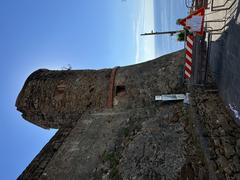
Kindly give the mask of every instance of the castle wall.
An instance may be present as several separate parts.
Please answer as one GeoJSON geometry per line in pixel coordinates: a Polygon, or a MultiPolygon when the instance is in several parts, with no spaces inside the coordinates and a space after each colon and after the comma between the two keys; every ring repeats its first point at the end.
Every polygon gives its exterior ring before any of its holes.
{"type": "Polygon", "coordinates": [[[61,127],[56,134],[18,178],[21,179],[101,179],[107,176],[111,179],[120,179],[149,177],[151,179],[167,178],[173,179],[178,177],[186,161],[186,154],[191,155],[184,147],[185,141],[191,137],[184,129],[183,107],[182,103],[161,105],[153,99],[155,95],[174,93],[184,93],[180,78],[181,68],[184,62],[184,55],[183,50],[148,62],[130,66],[117,68],[113,91],[113,108],[106,108],[109,90],[111,70],[87,71],[55,71],[41,70],[37,71],[28,78],[18,98],[16,105],[26,119],[42,127],[61,127]],[[66,117],[65,113],[72,113],[73,116],[66,117]],[[57,96],[59,104],[55,104],[57,96]],[[44,113],[44,118],[38,115],[44,113]]]}
{"type": "Polygon", "coordinates": [[[72,71],[53,71],[40,69],[31,74],[26,81],[24,86],[17,99],[16,104],[18,110],[22,112],[22,116],[29,121],[39,126],[46,128],[59,128],[64,126],[68,126],[75,123],[80,118],[81,114],[89,109],[98,109],[104,107],[107,99],[108,83],[110,76],[111,69],[95,71],[96,70],[72,71]]]}
{"type": "Polygon", "coordinates": [[[66,128],[62,128],[56,132],[56,133],[52,139],[47,143],[39,153],[32,161],[29,165],[22,173],[18,178],[19,179],[39,179],[42,175],[49,162],[51,161],[54,155],[58,150],[61,145],[62,145],[66,138],[70,133],[72,129],[72,127],[68,127],[66,128]]]}

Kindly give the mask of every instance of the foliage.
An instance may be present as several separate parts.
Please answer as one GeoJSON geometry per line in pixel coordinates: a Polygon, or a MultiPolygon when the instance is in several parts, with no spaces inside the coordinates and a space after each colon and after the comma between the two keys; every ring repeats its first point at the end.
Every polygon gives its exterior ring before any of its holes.
{"type": "Polygon", "coordinates": [[[177,34],[177,40],[180,41],[185,41],[185,37],[189,35],[189,34],[193,34],[187,29],[182,30],[180,33],[177,34]]]}
{"type": "Polygon", "coordinates": [[[177,19],[176,22],[177,25],[181,25],[180,24],[181,19],[177,19]]]}
{"type": "Polygon", "coordinates": [[[118,169],[119,161],[120,157],[118,153],[114,152],[107,152],[105,151],[102,156],[102,158],[104,162],[108,161],[110,164],[111,171],[110,172],[110,177],[116,177],[118,174],[118,169]]]}
{"type": "Polygon", "coordinates": [[[130,135],[130,131],[129,128],[124,128],[123,131],[124,137],[128,137],[130,135]]]}
{"type": "Polygon", "coordinates": [[[181,31],[181,32],[177,34],[177,40],[180,41],[184,41],[185,39],[185,31],[181,31]]]}

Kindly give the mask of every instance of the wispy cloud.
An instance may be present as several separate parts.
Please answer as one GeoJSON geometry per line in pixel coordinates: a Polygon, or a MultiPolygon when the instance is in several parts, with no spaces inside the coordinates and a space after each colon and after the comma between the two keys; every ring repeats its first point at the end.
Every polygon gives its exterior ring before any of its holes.
{"type": "Polygon", "coordinates": [[[138,0],[141,1],[137,4],[139,4],[137,15],[136,17],[134,30],[136,35],[136,63],[137,63],[152,59],[156,57],[155,48],[155,40],[154,36],[140,36],[141,33],[150,32],[155,29],[154,12],[154,4],[153,0],[138,0]]]}
{"type": "MultiPolygon", "coordinates": [[[[157,6],[155,13],[155,27],[157,31],[169,31],[181,29],[181,27],[177,25],[176,24],[176,19],[184,17],[186,9],[184,1],[168,0],[164,0],[158,1],[156,0],[155,2],[156,8],[157,6]]],[[[160,56],[183,48],[183,43],[177,42],[177,40],[176,36],[162,35],[160,36],[156,36],[156,56],[160,56]]]]}

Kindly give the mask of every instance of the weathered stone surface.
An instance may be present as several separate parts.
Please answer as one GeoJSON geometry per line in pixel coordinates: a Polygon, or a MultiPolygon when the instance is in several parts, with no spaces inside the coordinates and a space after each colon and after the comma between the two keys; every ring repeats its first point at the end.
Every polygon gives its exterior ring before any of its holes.
{"type": "Polygon", "coordinates": [[[231,145],[227,143],[224,143],[224,147],[225,155],[228,159],[234,155],[235,153],[234,147],[231,145]]]}
{"type": "Polygon", "coordinates": [[[55,135],[18,179],[67,179],[99,179],[158,179],[162,177],[169,179],[180,177],[182,167],[186,164],[187,151],[190,147],[185,146],[186,140],[189,135],[184,130],[185,119],[180,119],[184,104],[162,104],[154,101],[154,96],[166,93],[183,93],[179,78],[179,66],[183,65],[184,55],[183,50],[155,60],[132,66],[118,68],[115,79],[113,96],[114,104],[113,109],[105,109],[109,92],[111,69],[74,71],[59,71],[39,70],[30,75],[19,95],[16,104],[18,110],[22,112],[25,119],[44,128],[60,128],[57,134],[64,133],[63,128],[70,128],[64,136],[59,137],[55,135]]]}
{"type": "Polygon", "coordinates": [[[240,161],[239,156],[235,155],[233,158],[233,168],[235,169],[233,169],[235,173],[240,172],[240,161]]]}
{"type": "Polygon", "coordinates": [[[18,97],[16,103],[17,109],[23,113],[22,116],[29,121],[45,128],[59,128],[64,126],[68,126],[75,123],[86,110],[93,109],[100,109],[105,107],[107,97],[108,83],[111,70],[109,69],[97,71],[93,70],[65,71],[52,71],[44,69],[40,69],[31,74],[26,81],[23,88],[18,97]]]}
{"type": "Polygon", "coordinates": [[[182,126],[179,122],[177,123],[171,124],[161,120],[153,119],[144,123],[144,125],[138,134],[137,133],[129,143],[122,154],[122,161],[120,164],[120,170],[122,174],[123,179],[134,179],[135,176],[138,179],[145,177],[147,177],[150,179],[177,179],[178,175],[177,173],[181,171],[181,167],[185,164],[186,160],[184,156],[184,151],[183,147],[185,138],[185,133],[182,126]]]}
{"type": "Polygon", "coordinates": [[[236,180],[240,180],[240,173],[236,173],[238,174],[234,174],[236,175],[234,176],[236,180]]]}
{"type": "Polygon", "coordinates": [[[31,163],[23,172],[19,177],[18,179],[38,179],[42,174],[42,176],[46,176],[46,175],[43,171],[46,167],[49,162],[50,162],[54,155],[62,144],[63,144],[66,138],[70,133],[72,128],[70,127],[66,128],[62,128],[59,130],[57,132],[54,136],[45,146],[40,152],[34,159],[31,163]]]}
{"type": "Polygon", "coordinates": [[[236,150],[239,157],[240,157],[240,140],[239,138],[236,142],[236,150]]]}
{"type": "Polygon", "coordinates": [[[239,161],[240,156],[239,152],[240,143],[238,134],[240,133],[240,129],[223,104],[223,103],[217,94],[208,94],[200,89],[194,89],[193,98],[196,104],[197,104],[196,108],[199,114],[202,114],[202,117],[199,119],[203,122],[205,130],[208,132],[208,136],[206,137],[211,143],[209,144],[211,149],[210,154],[210,158],[216,163],[217,167],[216,173],[219,179],[235,179],[238,175],[240,166],[239,161]]]}
{"type": "Polygon", "coordinates": [[[193,106],[196,110],[201,122],[204,126],[205,137],[210,143],[208,149],[211,149],[210,161],[206,161],[206,156],[196,136],[196,126],[193,122],[192,117],[182,102],[174,103],[162,103],[154,101],[154,96],[163,94],[182,93],[186,91],[186,87],[182,86],[179,74],[179,69],[183,65],[184,55],[183,50],[148,62],[136,65],[118,68],[113,86],[113,109],[106,108],[111,74],[112,69],[75,71],[60,71],[38,70],[28,78],[16,102],[17,108],[23,113],[23,117],[29,121],[45,128],[59,128],[57,133],[19,177],[19,179],[84,179],[125,180],[154,179],[159,180],[164,179],[205,179],[211,178],[210,165],[220,179],[231,179],[238,177],[239,167],[240,131],[234,123],[222,103],[217,94],[208,94],[196,88],[192,94],[194,97],[193,106]]]}

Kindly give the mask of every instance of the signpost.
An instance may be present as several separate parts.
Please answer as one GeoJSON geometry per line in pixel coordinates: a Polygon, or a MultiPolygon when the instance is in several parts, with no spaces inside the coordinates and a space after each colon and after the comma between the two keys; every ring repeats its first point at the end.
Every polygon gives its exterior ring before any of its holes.
{"type": "MultiPolygon", "coordinates": [[[[193,60],[192,62],[193,57],[194,37],[196,35],[203,36],[204,34],[204,22],[205,8],[201,8],[191,13],[190,15],[183,19],[180,19],[178,23],[183,26],[184,26],[184,28],[189,30],[192,34],[191,35],[187,35],[185,46],[186,50],[185,68],[184,75],[185,79],[190,79],[193,72],[192,69],[193,60]]],[[[196,61],[194,67],[195,71],[198,71],[196,64],[196,61]]]]}
{"type": "Polygon", "coordinates": [[[202,36],[204,33],[204,22],[205,8],[201,8],[195,11],[185,18],[180,20],[179,23],[179,24],[183,26],[187,29],[192,32],[196,32],[196,34],[202,36]]]}

